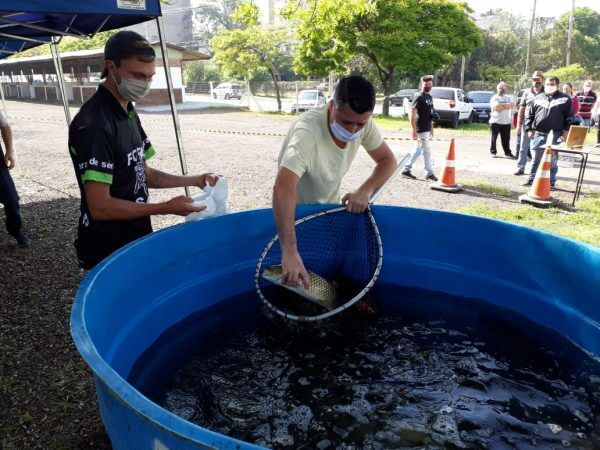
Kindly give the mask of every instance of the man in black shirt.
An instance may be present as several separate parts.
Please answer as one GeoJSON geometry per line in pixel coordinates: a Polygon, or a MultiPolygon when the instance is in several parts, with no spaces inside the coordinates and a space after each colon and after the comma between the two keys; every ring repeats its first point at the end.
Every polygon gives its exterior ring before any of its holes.
{"type": "Polygon", "coordinates": [[[193,205],[193,199],[182,195],[161,203],[148,203],[148,188],[170,188],[188,186],[205,187],[207,183],[214,185],[217,181],[215,175],[181,176],[171,175],[152,168],[145,162],[156,153],[141,125],[132,103],[147,95],[155,70],[155,52],[151,45],[140,35],[131,31],[121,31],[110,38],[105,45],[105,68],[102,75],[106,80],[91,99],[84,104],[69,128],[69,148],[81,194],[81,204],[77,238],[75,242],[80,267],[90,269],[116,250],[134,240],[152,232],[150,216],[157,214],[174,214],[183,216],[204,209],[193,205]]]}
{"type": "Polygon", "coordinates": [[[426,75],[421,78],[421,90],[413,99],[411,106],[411,115],[412,139],[416,141],[416,145],[415,150],[409,162],[404,168],[402,174],[407,177],[413,179],[417,179],[411,172],[412,166],[422,153],[426,172],[426,180],[437,181],[437,177],[434,175],[431,163],[431,151],[429,145],[429,141],[433,136],[433,128],[432,124],[434,113],[433,99],[429,93],[432,88],[433,75],[426,75]]]}
{"type": "MultiPolygon", "coordinates": [[[[568,126],[567,119],[573,115],[571,98],[558,90],[560,80],[556,77],[549,77],[545,83],[544,92],[536,95],[526,113],[524,128],[531,140],[531,146],[533,157],[531,172],[527,181],[523,186],[528,186],[532,184],[547,143],[548,137],[552,132],[552,141],[547,145],[555,145],[561,137],[566,140],[568,126]]],[[[550,175],[551,188],[554,188],[558,169],[557,160],[557,153],[553,151],[550,175]]]]}

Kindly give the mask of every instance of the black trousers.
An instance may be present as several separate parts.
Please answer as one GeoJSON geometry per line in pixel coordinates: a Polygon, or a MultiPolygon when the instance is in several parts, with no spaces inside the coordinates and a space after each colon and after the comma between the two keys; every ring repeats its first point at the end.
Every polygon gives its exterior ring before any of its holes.
{"type": "Polygon", "coordinates": [[[495,123],[490,124],[491,130],[491,144],[490,151],[492,154],[496,154],[496,145],[498,134],[500,134],[501,141],[503,150],[506,155],[511,154],[510,145],[510,135],[511,125],[509,124],[504,125],[495,123]]]}
{"type": "Polygon", "coordinates": [[[19,204],[19,198],[13,181],[5,161],[3,152],[0,149],[0,201],[4,206],[4,210],[6,217],[6,227],[9,233],[14,236],[22,227],[22,223],[19,204]]]}

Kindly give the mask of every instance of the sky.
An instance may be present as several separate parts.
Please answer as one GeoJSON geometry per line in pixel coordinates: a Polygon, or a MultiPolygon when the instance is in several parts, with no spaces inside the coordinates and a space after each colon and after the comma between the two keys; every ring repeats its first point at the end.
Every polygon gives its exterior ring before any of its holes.
{"type": "MultiPolygon", "coordinates": [[[[477,13],[482,13],[494,9],[501,8],[515,14],[531,17],[534,0],[466,0],[469,6],[477,13]]],[[[570,0],[537,0],[536,13],[536,17],[556,17],[570,10],[572,1],[570,0]]],[[[588,7],[600,13],[600,0],[575,0],[575,7],[588,7]]]]}

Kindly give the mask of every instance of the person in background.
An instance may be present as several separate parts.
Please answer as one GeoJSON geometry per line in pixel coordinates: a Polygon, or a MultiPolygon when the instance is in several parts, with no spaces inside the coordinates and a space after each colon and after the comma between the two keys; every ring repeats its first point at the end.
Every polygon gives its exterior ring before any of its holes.
{"type": "Polygon", "coordinates": [[[531,146],[529,137],[524,128],[524,124],[526,111],[537,94],[543,92],[544,86],[543,88],[544,75],[542,71],[536,70],[532,75],[531,79],[532,85],[531,89],[525,90],[522,96],[517,117],[516,133],[521,135],[521,147],[517,163],[517,170],[513,175],[524,175],[527,161],[531,146]]]}
{"type": "Polygon", "coordinates": [[[423,155],[424,168],[427,174],[426,179],[434,182],[438,180],[434,174],[431,162],[431,151],[429,145],[429,141],[433,136],[433,122],[434,112],[433,99],[429,93],[432,89],[433,79],[433,75],[426,75],[421,78],[421,90],[413,99],[411,106],[411,111],[410,120],[412,131],[412,139],[416,141],[415,150],[411,157],[411,159],[402,171],[402,175],[412,179],[417,179],[411,172],[411,168],[422,153],[423,155]]]}
{"type": "MultiPolygon", "coordinates": [[[[560,137],[567,139],[568,120],[572,115],[572,102],[570,97],[558,90],[560,81],[557,77],[551,76],[545,82],[544,92],[536,95],[527,112],[524,128],[530,138],[532,151],[534,156],[530,175],[524,186],[531,186],[547,145],[557,144],[560,137]],[[548,137],[552,134],[552,141],[548,143],[548,137]]],[[[554,189],[558,170],[558,161],[557,152],[553,150],[550,174],[550,181],[551,189],[554,189]]]]}
{"type": "Polygon", "coordinates": [[[29,247],[29,240],[22,230],[22,220],[20,212],[19,197],[12,178],[9,171],[14,168],[16,163],[13,145],[12,129],[4,115],[0,111],[0,130],[5,147],[5,154],[0,146],[0,201],[4,206],[4,210],[6,217],[6,228],[10,235],[14,237],[19,247],[24,248],[29,247]]]}
{"type": "Polygon", "coordinates": [[[565,83],[563,86],[563,93],[567,94],[571,99],[572,100],[573,108],[573,116],[578,116],[579,114],[579,102],[577,97],[573,95],[572,83],[565,83]]]}
{"type": "Polygon", "coordinates": [[[591,122],[592,112],[597,101],[597,95],[592,89],[593,83],[591,80],[587,80],[583,83],[583,87],[581,91],[577,92],[575,96],[577,97],[579,104],[579,114],[583,120],[583,125],[590,126],[591,122]]]}
{"type": "Polygon", "coordinates": [[[514,105],[511,98],[507,93],[507,86],[505,82],[501,81],[497,86],[496,94],[490,100],[491,113],[489,121],[491,132],[491,143],[490,150],[491,154],[495,156],[497,152],[496,147],[498,134],[500,134],[502,146],[505,156],[513,159],[515,158],[510,149],[511,112],[514,105]]]}

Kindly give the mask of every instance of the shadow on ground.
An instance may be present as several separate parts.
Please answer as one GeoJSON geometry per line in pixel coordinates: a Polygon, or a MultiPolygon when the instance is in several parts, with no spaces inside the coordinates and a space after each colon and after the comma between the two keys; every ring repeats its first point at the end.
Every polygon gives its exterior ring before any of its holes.
{"type": "MultiPolygon", "coordinates": [[[[74,294],[83,275],[77,266],[72,243],[74,238],[80,200],[74,198],[62,198],[54,200],[21,205],[26,230],[31,242],[30,249],[19,249],[3,227],[0,231],[0,302],[2,306],[0,317],[0,449],[109,449],[110,445],[99,416],[91,374],[73,345],[69,327],[70,312],[74,294]]],[[[0,222],[4,223],[4,214],[0,211],[0,222]]]]}

